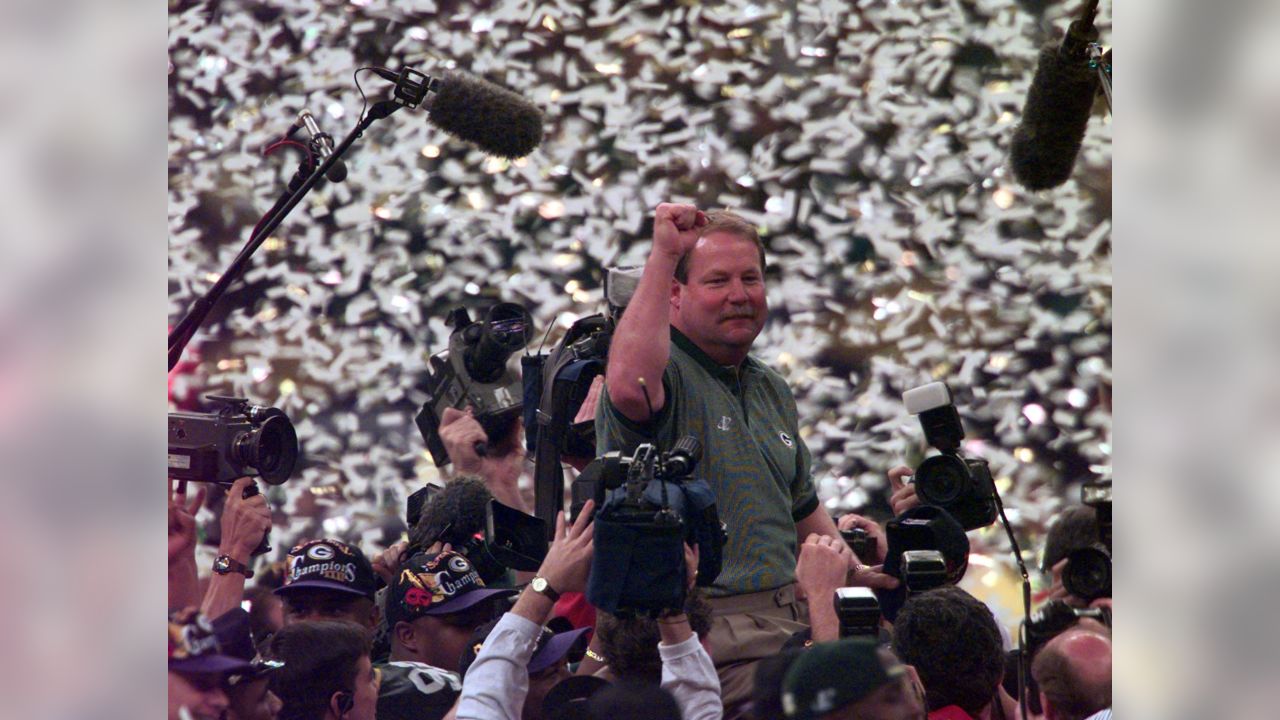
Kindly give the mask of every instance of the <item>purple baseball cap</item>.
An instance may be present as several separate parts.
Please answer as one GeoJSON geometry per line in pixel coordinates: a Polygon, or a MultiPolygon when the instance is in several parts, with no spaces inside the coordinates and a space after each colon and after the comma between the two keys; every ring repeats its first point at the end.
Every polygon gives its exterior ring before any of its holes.
{"type": "Polygon", "coordinates": [[[227,653],[220,645],[213,625],[203,616],[191,609],[171,616],[168,623],[168,670],[185,673],[212,674],[247,674],[255,668],[251,662],[227,653]]]}

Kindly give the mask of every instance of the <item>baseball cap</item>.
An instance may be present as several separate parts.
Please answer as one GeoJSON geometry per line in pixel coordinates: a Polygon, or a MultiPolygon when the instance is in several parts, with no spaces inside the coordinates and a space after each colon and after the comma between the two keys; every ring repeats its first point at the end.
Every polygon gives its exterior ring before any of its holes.
{"type": "MultiPolygon", "coordinates": [[[[585,636],[592,628],[580,628],[557,633],[546,627],[543,627],[532,655],[527,666],[527,672],[531,675],[542,671],[561,661],[575,661],[580,659],[586,648],[585,636]]],[[[477,657],[489,635],[501,618],[496,618],[477,629],[472,636],[470,645],[464,649],[459,666],[459,674],[465,676],[467,670],[477,657]]]]}
{"type": "Polygon", "coordinates": [[[386,599],[386,613],[388,628],[392,628],[400,621],[409,622],[419,617],[446,615],[466,610],[485,600],[498,597],[508,597],[514,594],[514,590],[498,588],[486,588],[484,582],[470,561],[460,553],[450,551],[433,554],[419,553],[410,558],[389,587],[386,599]]]}
{"type": "Polygon", "coordinates": [[[192,609],[173,614],[168,621],[168,670],[182,673],[223,674],[248,673],[253,667],[250,662],[227,653],[220,645],[213,626],[206,617],[192,609]]]}
{"type": "Polygon", "coordinates": [[[881,687],[905,674],[906,669],[886,648],[867,638],[849,638],[833,642],[816,644],[796,659],[787,672],[783,682],[782,705],[787,718],[794,720],[811,720],[859,701],[881,687]]]}
{"type": "Polygon", "coordinates": [[[286,557],[284,584],[273,592],[279,595],[285,595],[303,588],[327,589],[362,596],[372,599],[376,591],[376,578],[370,562],[360,550],[340,541],[332,539],[321,539],[302,542],[291,549],[286,557]]]}

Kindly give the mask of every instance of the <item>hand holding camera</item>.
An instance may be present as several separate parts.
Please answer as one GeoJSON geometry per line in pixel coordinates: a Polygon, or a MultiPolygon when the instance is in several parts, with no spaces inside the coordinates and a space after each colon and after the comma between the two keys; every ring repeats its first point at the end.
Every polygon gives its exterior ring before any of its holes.
{"type": "Polygon", "coordinates": [[[909,509],[919,506],[921,503],[914,483],[907,482],[906,478],[911,477],[915,472],[907,466],[898,466],[891,469],[888,474],[892,494],[889,503],[896,517],[909,509]]]}
{"type": "Polygon", "coordinates": [[[194,499],[190,503],[186,502],[185,482],[176,481],[177,489],[170,488],[168,516],[168,556],[170,565],[187,560],[194,562],[193,550],[196,544],[196,516],[205,499],[205,490],[203,486],[198,489],[194,499]]]}
{"type": "Polygon", "coordinates": [[[879,565],[883,563],[888,550],[887,539],[884,530],[879,523],[858,514],[849,513],[840,517],[837,524],[843,538],[860,562],[869,565],[879,565]]]}
{"type": "Polygon", "coordinates": [[[261,544],[271,527],[271,513],[264,496],[259,492],[251,477],[241,477],[234,482],[229,490],[221,520],[221,541],[218,551],[244,564],[261,544]]]}

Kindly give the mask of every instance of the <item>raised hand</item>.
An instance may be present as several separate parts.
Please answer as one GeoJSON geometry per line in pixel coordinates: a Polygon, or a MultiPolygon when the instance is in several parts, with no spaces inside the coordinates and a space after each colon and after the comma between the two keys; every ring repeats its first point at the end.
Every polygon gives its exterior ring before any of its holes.
{"type": "Polygon", "coordinates": [[[698,239],[698,229],[706,225],[708,221],[705,214],[692,205],[662,203],[655,209],[653,252],[662,253],[677,259],[692,250],[698,239]]]}
{"type": "Polygon", "coordinates": [[[246,563],[271,527],[271,513],[265,497],[260,493],[246,499],[243,492],[255,482],[251,477],[241,477],[235,481],[229,490],[221,521],[222,538],[219,550],[233,559],[246,563]]]}
{"type": "Polygon", "coordinates": [[[194,561],[193,551],[196,544],[196,522],[195,517],[204,501],[206,493],[204,486],[200,486],[194,498],[190,503],[186,503],[186,483],[182,481],[171,481],[177,485],[170,484],[168,507],[168,557],[170,565],[188,559],[194,561]]]}

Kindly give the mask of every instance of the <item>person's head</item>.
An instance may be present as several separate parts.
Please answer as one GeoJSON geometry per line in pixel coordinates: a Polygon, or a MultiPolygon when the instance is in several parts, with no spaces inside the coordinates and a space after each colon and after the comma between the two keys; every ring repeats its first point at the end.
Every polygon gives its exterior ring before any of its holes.
{"type": "Polygon", "coordinates": [[[610,683],[602,678],[591,675],[574,675],[560,681],[547,692],[542,702],[542,715],[545,720],[585,720],[589,718],[587,706],[593,696],[605,688],[609,687],[610,683]]]}
{"type": "MultiPolygon", "coordinates": [[[[658,648],[661,639],[657,620],[641,616],[626,618],[618,617],[598,609],[596,631],[599,635],[600,649],[610,668],[619,679],[659,684],[661,680],[662,663],[658,648]]],[[[696,587],[687,597],[684,608],[692,629],[700,639],[704,639],[711,629],[711,607],[696,587]]]]}
{"type": "Polygon", "coordinates": [[[1111,681],[1112,645],[1109,637],[1088,629],[1074,628],[1049,641],[1032,662],[1031,672],[1039,687],[1041,704],[1046,720],[1081,720],[1103,709],[1111,707],[1111,681]]]}
{"type": "Polygon", "coordinates": [[[790,667],[807,649],[797,647],[785,649],[778,654],[761,659],[757,664],[753,680],[754,684],[752,694],[751,717],[757,720],[773,720],[784,716],[782,701],[783,682],[790,667]]]}
{"type": "Polygon", "coordinates": [[[511,590],[487,588],[470,561],[459,553],[450,551],[433,555],[419,554],[409,558],[389,587],[386,602],[387,627],[391,638],[391,659],[423,662],[446,670],[458,671],[460,657],[470,644],[476,630],[494,618],[497,611],[496,602],[513,594],[511,590]]]}
{"type": "Polygon", "coordinates": [[[745,358],[753,342],[763,328],[767,313],[767,303],[764,281],[765,259],[763,245],[754,226],[739,216],[727,211],[707,213],[708,224],[700,229],[698,242],[678,263],[671,292],[671,323],[713,359],[724,365],[736,365],[745,358]]]}
{"type": "MultiPolygon", "coordinates": [[[[557,633],[544,626],[539,637],[534,651],[527,665],[529,687],[522,712],[522,720],[543,720],[543,710],[545,698],[554,687],[571,676],[567,663],[580,659],[586,648],[586,634],[590,628],[581,628],[557,633]]],[[[464,677],[483,648],[486,641],[499,619],[494,619],[476,630],[460,659],[458,671],[464,677]]]]}
{"type": "Polygon", "coordinates": [[[359,549],[334,539],[304,541],[292,548],[287,555],[284,584],[273,592],[283,600],[285,625],[312,620],[344,620],[371,629],[377,626],[378,612],[374,600],[376,581],[371,563],[359,549]]]}
{"type": "Polygon", "coordinates": [[[910,597],[898,613],[893,630],[893,648],[901,660],[915,668],[924,687],[929,712],[954,704],[974,717],[993,700],[1003,675],[1004,659],[1002,636],[992,613],[985,605],[956,586],[944,586],[910,597]]]}
{"type": "Polygon", "coordinates": [[[248,608],[251,634],[255,643],[261,642],[269,637],[283,626],[284,622],[283,604],[281,598],[273,594],[273,587],[258,585],[245,591],[245,599],[249,604],[248,608]]]}
{"type": "Polygon", "coordinates": [[[833,642],[816,644],[799,656],[786,671],[782,685],[782,707],[785,717],[794,720],[924,720],[924,709],[911,687],[908,671],[886,648],[868,638],[848,638],[833,642]]]}
{"type": "Polygon", "coordinates": [[[173,614],[168,624],[168,720],[180,720],[184,711],[196,720],[221,720],[231,703],[224,688],[227,675],[248,672],[252,669],[251,663],[229,654],[219,645],[217,636],[211,623],[192,608],[173,614]]]}
{"type": "Polygon", "coordinates": [[[592,720],[682,720],[680,708],[670,693],[661,687],[646,683],[628,682],[619,682],[596,693],[587,704],[587,715],[592,720]]]}
{"type": "Polygon", "coordinates": [[[1059,513],[1046,531],[1041,567],[1041,571],[1047,575],[1055,565],[1076,550],[1090,547],[1099,542],[1099,530],[1095,508],[1083,505],[1075,505],[1068,507],[1059,513]]]}
{"type": "Polygon", "coordinates": [[[370,643],[368,630],[346,621],[309,621],[287,625],[272,637],[269,650],[271,657],[284,662],[284,666],[271,674],[270,687],[283,703],[278,717],[282,720],[375,720],[379,678],[369,661],[370,643]]]}
{"type": "Polygon", "coordinates": [[[283,666],[281,662],[263,659],[258,652],[251,632],[253,625],[251,613],[239,608],[234,608],[211,622],[220,647],[225,653],[250,663],[250,668],[243,672],[227,675],[223,686],[229,700],[228,720],[275,720],[282,704],[279,699],[269,688],[270,675],[283,666]]]}

